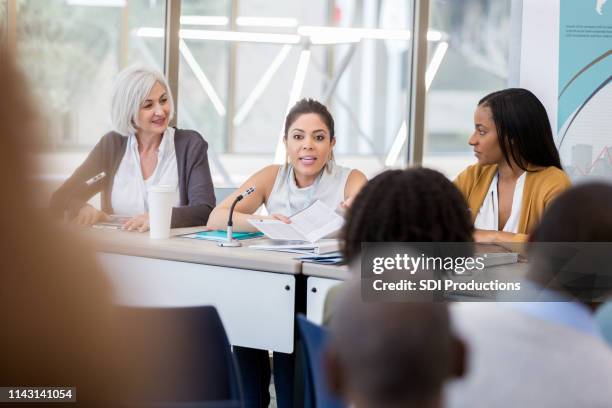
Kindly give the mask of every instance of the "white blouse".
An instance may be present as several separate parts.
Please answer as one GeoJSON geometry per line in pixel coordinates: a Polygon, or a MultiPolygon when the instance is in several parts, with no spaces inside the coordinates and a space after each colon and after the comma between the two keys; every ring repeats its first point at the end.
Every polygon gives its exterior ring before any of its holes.
{"type": "Polygon", "coordinates": [[[134,216],[149,212],[147,192],[148,188],[155,185],[171,185],[176,187],[176,194],[175,207],[181,203],[178,192],[178,172],[174,139],[175,128],[168,127],[164,133],[159,147],[157,164],[152,175],[147,180],[143,179],[136,135],[129,135],[126,150],[114,178],[111,196],[111,204],[115,214],[127,216],[134,216]]]}
{"type": "MultiPolygon", "coordinates": [[[[476,218],[474,225],[475,229],[490,230],[499,230],[499,211],[498,192],[497,188],[498,182],[498,174],[496,174],[492,181],[488,192],[476,218]]],[[[523,192],[526,173],[525,171],[517,180],[513,197],[511,213],[503,229],[504,232],[517,233],[518,231],[522,202],[523,192]]]]}
{"type": "Polygon", "coordinates": [[[269,214],[277,213],[290,216],[314,203],[315,201],[320,200],[334,210],[344,199],[344,192],[347,181],[352,169],[338,165],[332,162],[330,171],[323,169],[320,175],[312,186],[301,188],[297,186],[295,179],[293,166],[289,164],[283,165],[279,170],[272,190],[265,206],[269,214]]]}

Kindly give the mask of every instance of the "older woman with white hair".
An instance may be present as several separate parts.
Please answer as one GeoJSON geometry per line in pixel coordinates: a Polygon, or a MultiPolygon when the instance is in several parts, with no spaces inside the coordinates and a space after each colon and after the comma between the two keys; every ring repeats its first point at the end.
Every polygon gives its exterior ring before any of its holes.
{"type": "Polygon", "coordinates": [[[136,66],[123,70],[117,78],[112,93],[111,119],[114,130],[104,135],[88,156],[85,161],[54,194],[51,200],[51,209],[59,215],[67,211],[71,219],[78,224],[89,225],[109,220],[111,214],[129,217],[123,225],[123,229],[145,231],[149,228],[147,193],[148,188],[155,185],[173,185],[179,193],[172,214],[171,227],[182,227],[206,224],[210,213],[216,204],[207,156],[207,142],[195,131],[171,128],[167,125],[174,115],[174,104],[166,79],[157,70],[136,66]],[[101,191],[101,211],[86,203],[90,198],[101,191]]]}

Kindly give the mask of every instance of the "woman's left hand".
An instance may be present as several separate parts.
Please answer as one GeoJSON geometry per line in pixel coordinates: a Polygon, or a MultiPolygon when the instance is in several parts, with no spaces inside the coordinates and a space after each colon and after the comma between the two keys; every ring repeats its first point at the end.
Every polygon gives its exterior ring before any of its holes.
{"type": "Polygon", "coordinates": [[[282,214],[280,214],[274,213],[276,214],[271,214],[270,218],[271,217],[273,219],[279,220],[287,224],[289,224],[291,223],[291,219],[288,217],[282,214]]]}
{"type": "Polygon", "coordinates": [[[348,210],[351,206],[353,203],[355,197],[353,196],[342,201],[340,205],[343,210],[348,210]]]}
{"type": "Polygon", "coordinates": [[[123,226],[124,230],[132,231],[145,232],[149,230],[149,214],[145,213],[136,216],[125,222],[123,226]]]}
{"type": "Polygon", "coordinates": [[[474,231],[474,241],[480,243],[505,242],[511,242],[515,234],[507,232],[502,231],[488,230],[480,230],[478,229],[474,231]]]}

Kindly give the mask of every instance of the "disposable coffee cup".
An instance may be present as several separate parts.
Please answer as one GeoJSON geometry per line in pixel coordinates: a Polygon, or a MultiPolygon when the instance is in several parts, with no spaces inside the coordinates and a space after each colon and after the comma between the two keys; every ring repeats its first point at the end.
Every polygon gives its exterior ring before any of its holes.
{"type": "Polygon", "coordinates": [[[172,209],[176,199],[176,187],[169,185],[157,185],[149,188],[148,191],[149,216],[150,230],[150,238],[155,239],[166,239],[170,237],[170,232],[172,209]]]}

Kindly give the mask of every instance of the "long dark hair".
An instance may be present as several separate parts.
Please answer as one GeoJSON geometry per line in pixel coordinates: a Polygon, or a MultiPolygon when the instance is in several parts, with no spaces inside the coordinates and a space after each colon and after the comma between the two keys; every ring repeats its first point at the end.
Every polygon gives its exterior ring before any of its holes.
{"type": "Polygon", "coordinates": [[[562,169],[559,155],[554,142],[550,123],[544,106],[532,92],[521,88],[510,88],[489,94],[479,101],[478,106],[490,108],[496,128],[500,147],[506,162],[511,165],[510,156],[520,169],[527,171],[528,164],[547,167],[552,166],[562,169]]]}

